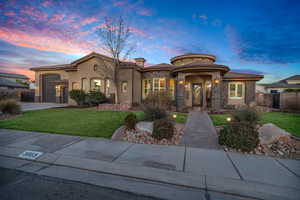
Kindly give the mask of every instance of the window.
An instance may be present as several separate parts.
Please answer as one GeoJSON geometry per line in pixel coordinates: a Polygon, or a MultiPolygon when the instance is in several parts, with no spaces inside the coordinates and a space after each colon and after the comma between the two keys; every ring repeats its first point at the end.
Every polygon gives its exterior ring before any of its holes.
{"type": "Polygon", "coordinates": [[[101,79],[97,79],[93,78],[95,79],[91,79],[91,90],[93,90],[100,91],[101,89],[102,84],[102,80],[101,79]]]}
{"type": "Polygon", "coordinates": [[[110,80],[108,79],[106,79],[105,84],[106,89],[105,92],[107,97],[109,97],[110,93],[110,80]]]}
{"type": "Polygon", "coordinates": [[[82,90],[84,91],[88,91],[88,82],[87,78],[82,78],[82,90]]]}
{"type": "Polygon", "coordinates": [[[144,79],[143,82],[143,98],[144,98],[151,92],[155,92],[162,91],[166,89],[166,79],[164,78],[154,78],[152,79],[144,79]]]}
{"type": "Polygon", "coordinates": [[[243,98],[243,90],[244,86],[243,83],[229,83],[229,97],[232,98],[243,98]]]}
{"type": "Polygon", "coordinates": [[[94,66],[94,71],[97,71],[98,69],[98,65],[96,63],[94,66]]]}
{"type": "Polygon", "coordinates": [[[79,83],[77,82],[73,82],[72,85],[72,90],[79,90],[80,88],[79,83]]]}
{"type": "Polygon", "coordinates": [[[170,79],[169,82],[169,89],[171,93],[173,101],[175,98],[175,80],[174,79],[170,79]]]}
{"type": "Polygon", "coordinates": [[[122,88],[122,93],[127,93],[127,81],[123,81],[122,83],[121,90],[122,88]]]}

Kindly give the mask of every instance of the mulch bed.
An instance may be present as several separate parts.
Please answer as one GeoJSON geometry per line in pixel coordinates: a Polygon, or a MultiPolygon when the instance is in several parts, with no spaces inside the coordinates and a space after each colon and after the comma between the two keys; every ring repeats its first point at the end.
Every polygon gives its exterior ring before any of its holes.
{"type": "Polygon", "coordinates": [[[179,145],[180,142],[183,135],[183,131],[182,130],[184,126],[184,124],[175,123],[175,130],[176,128],[174,135],[171,139],[167,140],[167,139],[158,140],[152,137],[150,133],[143,131],[130,131],[122,129],[119,133],[117,137],[116,135],[117,140],[126,141],[132,143],[145,144],[149,144],[168,145],[179,145]]]}

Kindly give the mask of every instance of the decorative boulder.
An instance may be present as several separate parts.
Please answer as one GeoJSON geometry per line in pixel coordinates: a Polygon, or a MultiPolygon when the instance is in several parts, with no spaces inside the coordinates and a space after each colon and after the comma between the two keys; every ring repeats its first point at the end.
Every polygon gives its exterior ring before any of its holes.
{"type": "Polygon", "coordinates": [[[262,144],[267,144],[265,145],[271,144],[278,141],[279,140],[285,138],[290,138],[290,133],[289,133],[282,129],[271,123],[267,123],[269,124],[265,124],[258,129],[260,142],[262,144]]]}
{"type": "Polygon", "coordinates": [[[136,129],[139,131],[143,132],[147,132],[151,134],[152,134],[153,130],[153,122],[149,122],[141,121],[142,122],[138,122],[136,125],[136,129]]]}

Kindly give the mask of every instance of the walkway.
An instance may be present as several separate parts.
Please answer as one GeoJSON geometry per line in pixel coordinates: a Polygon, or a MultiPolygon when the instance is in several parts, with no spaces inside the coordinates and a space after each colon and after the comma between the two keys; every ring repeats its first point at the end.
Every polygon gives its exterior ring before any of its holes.
{"type": "MultiPolygon", "coordinates": [[[[165,184],[197,190],[214,191],[262,199],[300,199],[300,161],[274,158],[264,156],[246,155],[209,149],[193,148],[182,146],[145,145],[114,141],[106,139],[62,135],[23,131],[0,129],[0,167],[9,168],[32,172],[42,175],[84,182],[105,187],[134,192],[138,184],[147,181],[160,185],[165,184]],[[137,181],[134,185],[123,182],[112,182],[104,178],[103,173],[107,175],[123,176],[123,180],[127,178],[133,178],[137,181]],[[42,154],[34,160],[20,158],[20,154],[27,150],[41,152],[42,154]]],[[[153,193],[152,187],[142,187],[138,192],[153,193]]],[[[184,196],[188,199],[200,199],[194,192],[195,196],[184,196]]],[[[157,190],[157,197],[161,196],[164,190],[157,190]]],[[[176,199],[183,199],[183,194],[176,199]]],[[[174,196],[166,199],[175,199],[174,196]]]]}
{"type": "Polygon", "coordinates": [[[187,122],[183,131],[184,131],[184,135],[181,141],[181,145],[185,145],[188,147],[202,148],[209,149],[219,149],[217,133],[215,128],[210,118],[206,112],[202,111],[190,111],[188,117],[187,122]]]}
{"type": "Polygon", "coordinates": [[[36,110],[40,110],[52,108],[64,107],[68,106],[68,104],[64,104],[52,103],[35,103],[21,102],[21,106],[23,111],[36,110]]]}

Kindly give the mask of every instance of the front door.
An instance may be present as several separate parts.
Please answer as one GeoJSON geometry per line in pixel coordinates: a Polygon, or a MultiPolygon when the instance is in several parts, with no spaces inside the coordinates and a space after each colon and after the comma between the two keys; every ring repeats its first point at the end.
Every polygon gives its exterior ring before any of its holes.
{"type": "Polygon", "coordinates": [[[193,96],[192,101],[192,105],[195,106],[203,106],[203,93],[202,84],[200,83],[193,83],[192,88],[192,94],[193,96]]]}

